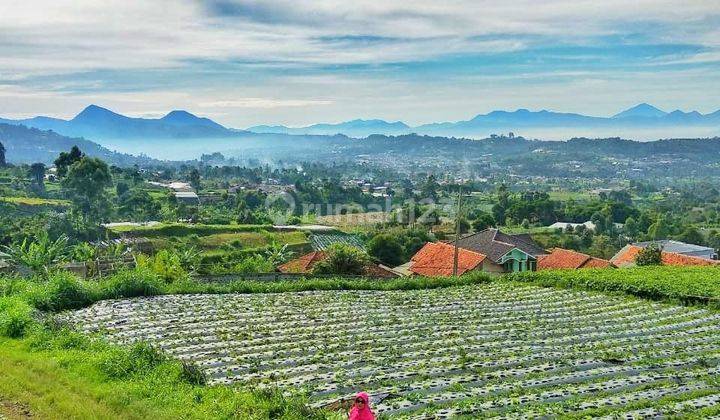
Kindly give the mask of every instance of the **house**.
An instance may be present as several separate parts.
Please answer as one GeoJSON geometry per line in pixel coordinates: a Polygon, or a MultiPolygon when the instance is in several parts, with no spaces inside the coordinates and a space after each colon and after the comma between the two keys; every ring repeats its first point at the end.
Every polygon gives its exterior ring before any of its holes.
{"type": "MultiPolygon", "coordinates": [[[[327,258],[327,252],[323,251],[314,251],[309,253],[278,266],[276,269],[282,273],[291,274],[311,274],[315,265],[319,262],[327,258]]],[[[364,269],[363,275],[373,278],[393,278],[398,277],[398,274],[388,267],[372,263],[368,263],[364,269]]]]}
{"type": "Polygon", "coordinates": [[[714,248],[696,245],[673,240],[658,240],[654,241],[650,241],[635,243],[634,246],[644,248],[653,243],[660,247],[664,251],[684,255],[698,257],[711,260],[717,260],[718,256],[714,248]]]}
{"type": "MultiPolygon", "coordinates": [[[[661,253],[661,260],[663,265],[676,266],[720,266],[720,261],[714,260],[692,255],[688,255],[675,252],[671,252],[663,250],[661,253]]],[[[629,267],[636,265],[636,259],[639,253],[644,247],[634,244],[629,244],[624,247],[614,256],[610,260],[616,267],[629,267]]]]}
{"type": "MultiPolygon", "coordinates": [[[[454,267],[455,246],[441,242],[434,243],[426,243],[411,259],[408,269],[411,275],[434,276],[449,276],[453,275],[454,267]]],[[[465,249],[459,247],[458,252],[458,267],[457,274],[461,275],[474,270],[493,272],[503,272],[503,267],[496,264],[492,261],[488,259],[486,255],[465,249]]]]}
{"type": "Polygon", "coordinates": [[[535,243],[529,234],[506,234],[495,228],[490,228],[479,232],[462,237],[457,242],[461,248],[476,252],[487,256],[489,260],[498,265],[503,267],[504,272],[535,271],[537,268],[537,260],[540,256],[550,254],[535,243]]]}
{"type": "Polygon", "coordinates": [[[600,268],[610,268],[615,266],[610,261],[598,258],[582,253],[576,251],[559,248],[554,248],[550,254],[538,257],[537,270],[562,269],[600,268]]]}

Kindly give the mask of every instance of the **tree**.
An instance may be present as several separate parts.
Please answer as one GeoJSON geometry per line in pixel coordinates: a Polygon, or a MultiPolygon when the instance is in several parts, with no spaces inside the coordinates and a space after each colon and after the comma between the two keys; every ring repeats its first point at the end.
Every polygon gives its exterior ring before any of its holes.
{"type": "Polygon", "coordinates": [[[75,163],[68,169],[66,177],[62,180],[62,187],[66,191],[67,195],[73,202],[75,209],[88,221],[96,222],[100,220],[109,213],[110,208],[105,188],[112,186],[112,178],[108,167],[106,163],[99,159],[85,156],[79,161],[75,163]]]}
{"type": "Polygon", "coordinates": [[[438,191],[439,186],[434,175],[430,174],[427,178],[421,189],[422,193],[422,199],[430,199],[434,202],[437,202],[438,198],[437,189],[438,191]]]}
{"type": "Polygon", "coordinates": [[[605,232],[606,228],[606,219],[600,212],[597,212],[593,213],[590,220],[595,226],[595,233],[601,234],[605,232]]]}
{"type": "Polygon", "coordinates": [[[662,249],[656,243],[652,243],[639,251],[638,255],[636,257],[636,264],[639,266],[662,265],[662,249]]]}
{"type": "Polygon", "coordinates": [[[118,215],[137,222],[154,220],[159,217],[161,209],[160,203],[154,200],[146,190],[132,190],[121,195],[118,200],[118,215]]]}
{"type": "Polygon", "coordinates": [[[384,233],[376,235],[368,242],[368,254],[377,259],[383,263],[393,267],[402,264],[405,258],[405,251],[402,245],[396,236],[384,233]]]}
{"type": "Polygon", "coordinates": [[[63,177],[66,175],[69,168],[71,166],[75,163],[80,161],[85,155],[80,150],[77,146],[73,146],[69,152],[61,152],[58,158],[54,162],[57,169],[57,173],[59,177],[63,177]]]}
{"type": "Polygon", "coordinates": [[[197,168],[192,168],[192,169],[189,174],[189,181],[191,185],[195,190],[199,192],[201,187],[201,181],[200,174],[197,168]]]}
{"type": "Polygon", "coordinates": [[[706,243],[705,237],[703,235],[697,228],[688,225],[680,235],[676,236],[677,240],[688,243],[698,245],[705,245],[706,243]]]}
{"type": "Polygon", "coordinates": [[[623,228],[626,235],[631,238],[636,238],[639,233],[638,223],[637,223],[633,217],[628,217],[625,221],[624,226],[623,228]]]}
{"type": "Polygon", "coordinates": [[[43,163],[33,163],[30,167],[29,173],[34,185],[40,190],[44,190],[44,179],[45,175],[46,167],[43,163]]]}
{"type": "Polygon", "coordinates": [[[126,193],[129,191],[129,187],[127,183],[123,182],[118,182],[116,186],[116,195],[120,198],[126,193]]]}
{"type": "Polygon", "coordinates": [[[3,167],[7,165],[6,158],[6,154],[5,156],[6,150],[3,144],[0,141],[0,167],[3,167]]]}
{"type": "Polygon", "coordinates": [[[476,231],[481,231],[491,227],[495,226],[495,220],[491,214],[484,212],[480,212],[472,223],[472,228],[476,231]]]}
{"type": "Polygon", "coordinates": [[[609,259],[615,254],[616,250],[612,243],[610,238],[605,235],[597,235],[592,238],[592,243],[589,248],[588,253],[593,256],[605,259],[609,259]]]}
{"type": "Polygon", "coordinates": [[[327,255],[325,259],[314,265],[313,272],[315,274],[362,275],[366,266],[369,263],[367,255],[357,248],[344,244],[337,243],[330,246],[326,251],[327,255]]]}

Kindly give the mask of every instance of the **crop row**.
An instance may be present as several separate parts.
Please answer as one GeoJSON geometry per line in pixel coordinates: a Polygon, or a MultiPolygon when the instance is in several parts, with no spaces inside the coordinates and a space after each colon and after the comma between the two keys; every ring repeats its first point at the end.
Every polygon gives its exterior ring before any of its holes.
{"type": "Polygon", "coordinates": [[[109,301],[63,316],[83,331],[103,333],[111,342],[128,343],[143,340],[153,343],[174,357],[197,364],[212,384],[271,387],[308,393],[314,406],[322,406],[361,390],[391,396],[375,405],[378,412],[402,417],[439,418],[476,414],[506,416],[534,413],[540,415],[576,411],[598,414],[654,410],[664,414],[670,405],[686,401],[684,411],[696,406],[687,401],[701,400],[720,393],[712,378],[720,362],[720,314],[709,310],[662,304],[590,292],[553,289],[507,283],[495,283],[433,290],[393,291],[338,291],[240,295],[182,295],[109,301]]]}

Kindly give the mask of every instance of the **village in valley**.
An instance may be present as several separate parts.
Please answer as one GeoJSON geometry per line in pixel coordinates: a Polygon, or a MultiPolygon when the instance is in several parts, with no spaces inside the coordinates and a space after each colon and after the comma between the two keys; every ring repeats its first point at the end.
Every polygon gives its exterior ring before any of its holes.
{"type": "Polygon", "coordinates": [[[0,419],[206,420],[720,419],[720,2],[704,0],[580,1],[567,0],[341,1],[337,0],[3,1],[0,7],[0,419]]]}

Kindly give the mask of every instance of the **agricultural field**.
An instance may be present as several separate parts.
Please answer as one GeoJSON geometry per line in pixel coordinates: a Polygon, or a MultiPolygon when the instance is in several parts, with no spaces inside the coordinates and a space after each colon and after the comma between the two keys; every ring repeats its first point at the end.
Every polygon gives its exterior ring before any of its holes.
{"type": "Polygon", "coordinates": [[[354,235],[342,234],[336,233],[338,234],[315,234],[309,237],[313,249],[318,251],[327,249],[331,245],[339,243],[355,247],[363,250],[365,249],[365,245],[359,237],[354,235]]]}
{"type": "Polygon", "coordinates": [[[428,290],[394,291],[314,291],[295,293],[207,295],[176,295],[105,301],[61,317],[86,333],[98,332],[114,343],[127,344],[145,340],[179,359],[196,364],[213,384],[267,387],[308,395],[313,406],[322,407],[363,389],[376,397],[375,410],[382,416],[406,418],[441,418],[473,416],[514,418],[545,415],[651,417],[690,413],[702,417],[720,413],[720,322],[720,313],[709,309],[664,304],[618,295],[540,287],[516,282],[493,282],[484,284],[428,290]]]}

